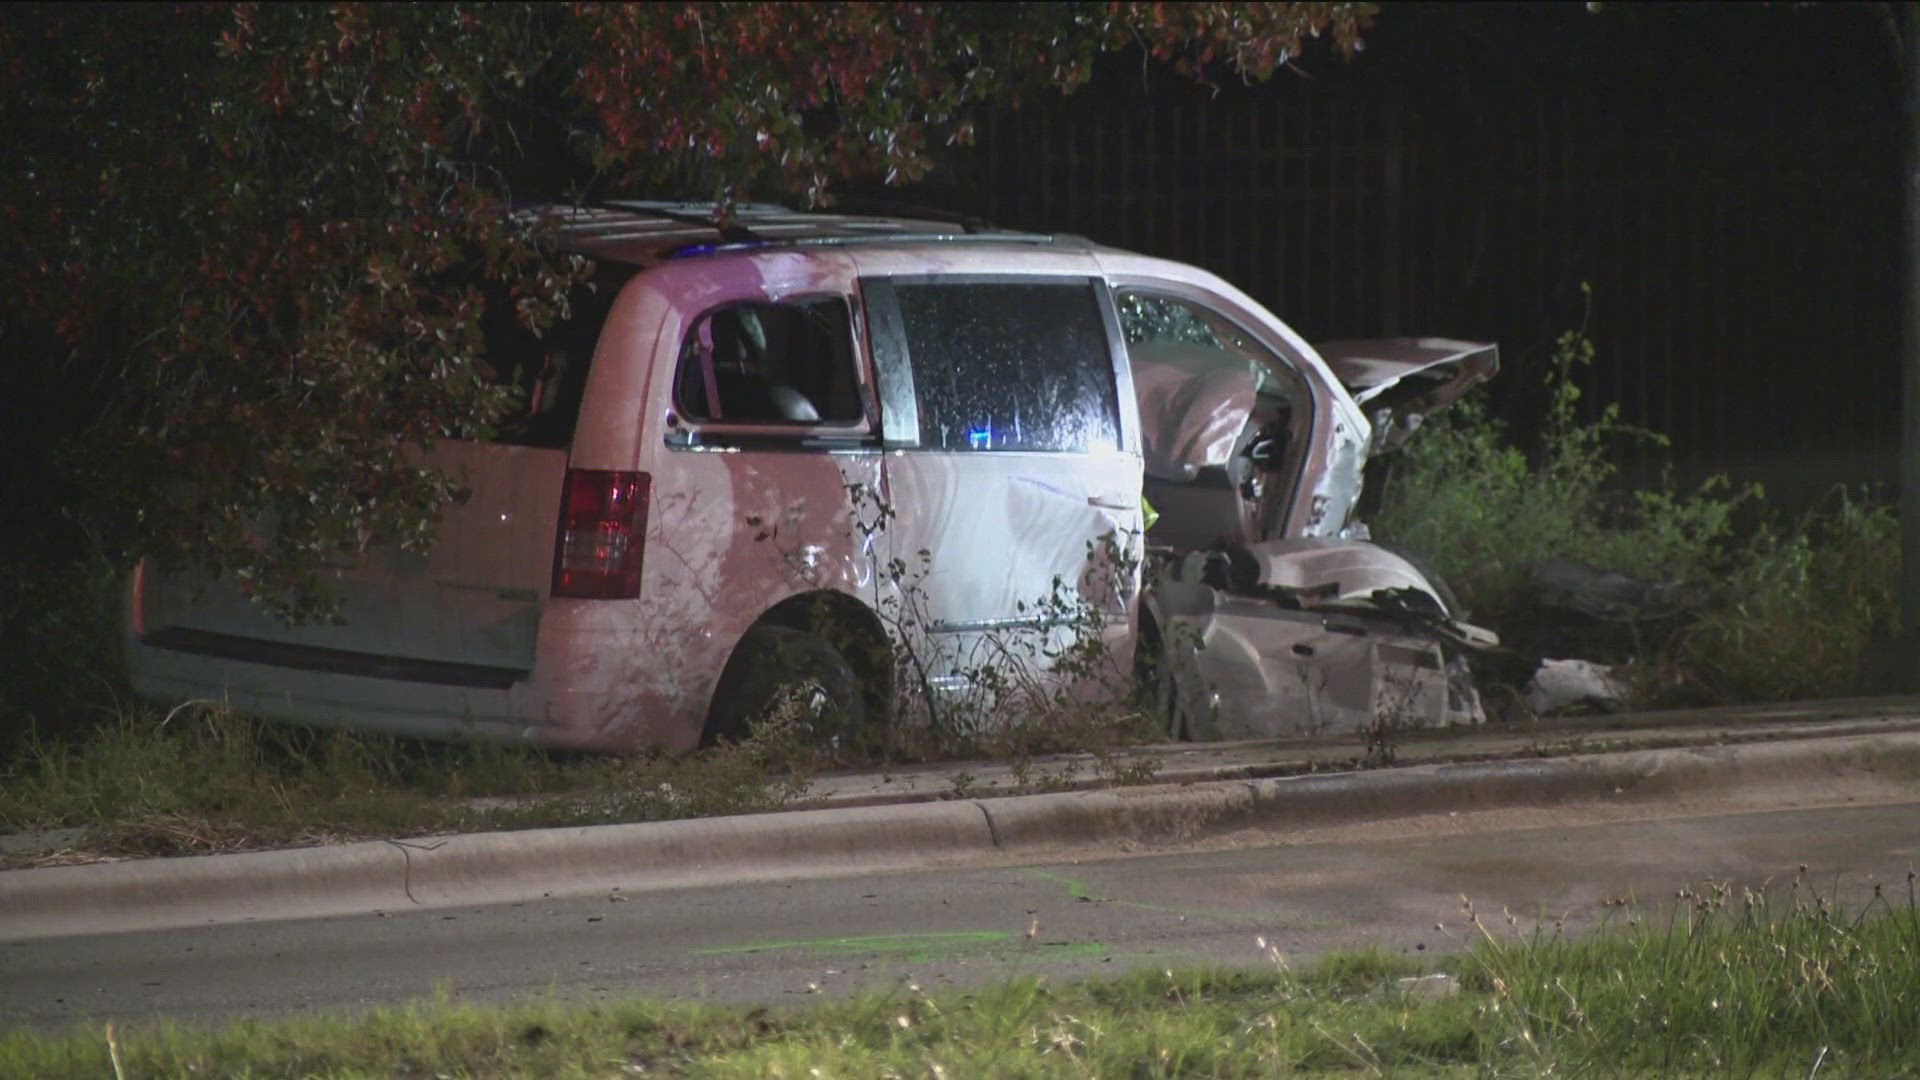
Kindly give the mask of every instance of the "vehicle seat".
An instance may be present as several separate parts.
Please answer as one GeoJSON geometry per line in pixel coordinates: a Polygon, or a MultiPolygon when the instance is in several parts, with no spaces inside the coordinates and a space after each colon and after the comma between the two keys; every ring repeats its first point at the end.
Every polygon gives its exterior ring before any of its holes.
{"type": "Polygon", "coordinates": [[[1240,486],[1248,466],[1240,454],[1252,437],[1248,422],[1256,401],[1256,378],[1245,360],[1222,349],[1191,343],[1153,341],[1130,345],[1129,358],[1143,425],[1144,493],[1160,517],[1147,533],[1148,542],[1184,550],[1199,550],[1218,544],[1250,541],[1240,486]]]}
{"type": "Polygon", "coordinates": [[[713,374],[720,407],[720,419],[727,421],[784,421],[798,423],[819,423],[821,414],[807,396],[792,386],[775,382],[765,374],[768,365],[762,341],[742,327],[736,312],[721,312],[714,317],[711,330],[713,346],[713,374]]]}

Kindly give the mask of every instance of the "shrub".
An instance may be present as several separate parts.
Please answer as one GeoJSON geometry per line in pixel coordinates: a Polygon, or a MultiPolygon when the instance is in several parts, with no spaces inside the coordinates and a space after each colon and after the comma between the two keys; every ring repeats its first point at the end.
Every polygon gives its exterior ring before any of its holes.
{"type": "Polygon", "coordinates": [[[1548,408],[1536,454],[1515,447],[1508,427],[1477,400],[1464,401],[1436,419],[1398,456],[1373,525],[1376,537],[1422,556],[1452,587],[1475,618],[1507,633],[1531,625],[1528,569],[1550,559],[1570,560],[1670,587],[1666,595],[1687,597],[1669,633],[1634,639],[1639,703],[1745,702],[1841,695],[1866,691],[1860,661],[1873,635],[1893,622],[1899,576],[1899,530],[1892,508],[1841,490],[1829,505],[1784,525],[1768,517],[1759,485],[1736,488],[1720,475],[1683,494],[1666,481],[1648,489],[1620,490],[1617,454],[1626,445],[1665,449],[1666,437],[1621,422],[1615,403],[1582,421],[1574,372],[1594,362],[1593,343],[1576,330],[1560,336],[1547,368],[1548,408]],[[1734,542],[1735,515],[1757,519],[1745,544],[1734,542]]]}
{"type": "Polygon", "coordinates": [[[117,634],[121,576],[101,560],[86,558],[57,558],[20,544],[0,559],[0,763],[30,736],[68,738],[112,716],[126,695],[124,667],[117,634]]]}
{"type": "Polygon", "coordinates": [[[1608,404],[1592,419],[1581,421],[1575,371],[1593,363],[1594,345],[1578,330],[1561,335],[1547,365],[1548,404],[1538,452],[1531,457],[1513,444],[1508,427],[1479,400],[1462,401],[1436,419],[1397,456],[1372,529],[1382,541],[1420,554],[1451,585],[1467,609],[1496,626],[1523,607],[1529,568],[1549,559],[1567,559],[1653,581],[1704,581],[1721,569],[1736,509],[1761,495],[1757,486],[1736,490],[1722,477],[1714,476],[1690,494],[1677,493],[1670,485],[1617,494],[1617,450],[1630,443],[1665,449],[1666,436],[1621,422],[1617,404],[1608,404]]]}
{"type": "Polygon", "coordinates": [[[1812,511],[1789,529],[1762,527],[1736,560],[1723,593],[1676,642],[1672,657],[1681,675],[1710,700],[1753,701],[1836,696],[1867,691],[1860,664],[1871,638],[1893,624],[1900,573],[1900,526],[1893,508],[1850,495],[1842,488],[1827,507],[1812,511]]]}

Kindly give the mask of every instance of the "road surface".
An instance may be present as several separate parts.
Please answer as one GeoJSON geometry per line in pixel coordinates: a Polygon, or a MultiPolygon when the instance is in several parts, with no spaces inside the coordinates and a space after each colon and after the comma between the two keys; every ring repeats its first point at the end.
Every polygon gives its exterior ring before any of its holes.
{"type": "Polygon", "coordinates": [[[0,945],[0,1029],[134,1021],[163,1016],[194,1024],[309,1010],[355,1010],[446,991],[460,1000],[501,1001],[553,995],[578,999],[638,995],[777,1005],[911,981],[929,990],[1035,974],[1058,978],[1120,972],[1139,966],[1270,965],[1259,939],[1296,962],[1331,947],[1375,941],[1398,952],[1438,954],[1464,947],[1462,897],[1483,913],[1564,919],[1571,930],[1589,926],[1607,899],[1656,900],[1687,884],[1784,882],[1806,864],[1808,882],[1823,889],[1864,890],[1873,876],[1905,899],[1908,869],[1920,866],[1920,802],[1747,812],[1546,810],[1440,815],[1376,826],[1318,830],[1279,845],[1107,853],[1029,866],[961,866],[837,879],[596,896],[505,905],[69,938],[0,945]]]}

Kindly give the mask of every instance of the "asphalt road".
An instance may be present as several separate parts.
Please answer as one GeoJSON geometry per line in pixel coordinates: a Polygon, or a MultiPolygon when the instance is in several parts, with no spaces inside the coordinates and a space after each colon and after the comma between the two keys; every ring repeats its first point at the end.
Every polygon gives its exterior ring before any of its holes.
{"type": "Polygon", "coordinates": [[[1035,973],[1058,977],[1120,972],[1139,965],[1270,964],[1259,938],[1295,961],[1333,946],[1371,941],[1413,953],[1454,951],[1464,946],[1463,896],[1497,926],[1501,910],[1586,927],[1609,898],[1657,901],[1685,884],[1785,882],[1805,863],[1808,884],[1858,895],[1875,878],[1906,896],[1908,869],[1920,866],[1920,802],[1754,812],[1727,812],[1697,804],[1685,812],[1571,809],[1448,815],[1303,833],[1287,844],[1115,854],[1026,866],[965,866],[824,880],[690,889],[452,909],[40,940],[0,945],[0,1030],[167,1017],[193,1023],[306,1010],[352,1010],[446,991],[460,999],[498,1001],[553,995],[583,999],[636,994],[777,1005],[860,988],[967,985],[1035,973]]]}

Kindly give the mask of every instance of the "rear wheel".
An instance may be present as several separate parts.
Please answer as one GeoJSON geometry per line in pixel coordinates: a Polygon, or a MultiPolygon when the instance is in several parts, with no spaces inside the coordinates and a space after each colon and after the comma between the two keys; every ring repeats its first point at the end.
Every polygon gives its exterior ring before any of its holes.
{"type": "Polygon", "coordinates": [[[742,638],[723,673],[707,727],[707,742],[736,741],[746,738],[756,726],[769,722],[788,723],[816,746],[829,752],[853,749],[866,723],[863,695],[854,671],[836,647],[814,634],[775,624],[752,627],[742,638]]]}

